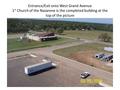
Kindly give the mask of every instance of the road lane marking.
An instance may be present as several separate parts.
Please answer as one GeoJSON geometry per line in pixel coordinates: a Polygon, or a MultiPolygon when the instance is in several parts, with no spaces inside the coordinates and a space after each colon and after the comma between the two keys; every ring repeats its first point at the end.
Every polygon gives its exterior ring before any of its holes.
{"type": "Polygon", "coordinates": [[[29,55],[34,58],[37,57],[35,54],[30,53],[29,55]]]}

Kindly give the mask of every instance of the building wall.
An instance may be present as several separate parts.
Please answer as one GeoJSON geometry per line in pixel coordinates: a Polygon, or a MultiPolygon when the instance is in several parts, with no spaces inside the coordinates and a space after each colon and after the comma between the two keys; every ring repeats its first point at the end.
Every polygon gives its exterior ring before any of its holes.
{"type": "Polygon", "coordinates": [[[35,36],[27,34],[26,37],[29,39],[37,41],[41,41],[41,39],[37,36],[35,36]]]}
{"type": "Polygon", "coordinates": [[[55,36],[50,35],[52,36],[47,36],[41,37],[33,35],[28,34],[25,36],[29,39],[36,41],[45,41],[57,39],[57,36],[53,35],[55,36]]]}

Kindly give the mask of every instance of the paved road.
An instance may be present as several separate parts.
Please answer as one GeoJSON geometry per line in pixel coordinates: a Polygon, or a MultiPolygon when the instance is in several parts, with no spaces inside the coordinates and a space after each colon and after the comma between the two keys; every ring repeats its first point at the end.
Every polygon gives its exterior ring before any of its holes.
{"type": "MultiPolygon", "coordinates": [[[[86,83],[84,84],[80,82],[81,78],[80,77],[80,72],[81,74],[84,70],[81,67],[83,66],[77,67],[73,66],[75,65],[70,65],[73,63],[67,63],[62,60],[59,60],[51,59],[56,65],[57,63],[57,67],[55,68],[49,69],[48,71],[40,73],[37,74],[32,76],[28,76],[24,74],[24,67],[30,65],[38,63],[42,62],[41,61],[43,57],[44,59],[44,55],[40,55],[37,57],[31,57],[28,55],[25,56],[20,58],[20,57],[13,60],[12,61],[8,60],[8,79],[7,83],[8,83],[7,85],[11,87],[18,87],[22,86],[22,87],[26,86],[31,87],[38,87],[36,86],[42,87],[40,86],[44,87],[55,86],[55,87],[60,86],[70,87],[75,86],[86,87],[90,86],[88,87],[97,87],[101,85],[95,84],[86,83]]],[[[87,78],[88,79],[97,79],[95,78],[99,79],[100,78],[93,76],[95,75],[92,75],[87,78]]]]}
{"type": "Polygon", "coordinates": [[[109,72],[96,68],[90,66],[76,61],[60,56],[53,53],[53,49],[54,50],[62,48],[74,46],[87,43],[92,43],[96,42],[99,43],[101,42],[86,40],[79,40],[76,42],[68,43],[61,45],[54,46],[45,48],[39,48],[22,51],[9,53],[8,54],[8,60],[12,60],[9,58],[12,58],[16,56],[22,55],[30,53],[35,53],[36,55],[40,55],[40,54],[54,59],[58,61],[62,61],[60,62],[68,64],[78,70],[82,70],[81,69],[85,71],[88,71],[94,75],[103,79],[107,82],[109,82],[112,86],[113,80],[113,74],[109,72]]]}
{"type": "Polygon", "coordinates": [[[87,41],[82,40],[79,40],[75,42],[71,42],[60,45],[52,46],[51,47],[39,48],[32,49],[21,51],[8,53],[8,58],[12,57],[26,54],[30,53],[34,53],[45,52],[53,52],[54,50],[64,48],[78,45],[88,43],[94,43],[91,41],[85,40],[87,41]]]}

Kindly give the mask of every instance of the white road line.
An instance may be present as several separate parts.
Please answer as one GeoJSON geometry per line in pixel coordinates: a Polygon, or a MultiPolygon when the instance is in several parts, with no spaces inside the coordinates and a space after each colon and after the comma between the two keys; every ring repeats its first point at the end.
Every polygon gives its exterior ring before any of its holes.
{"type": "Polygon", "coordinates": [[[30,56],[34,58],[37,57],[37,56],[33,54],[29,54],[30,56]]]}
{"type": "Polygon", "coordinates": [[[14,60],[27,57],[29,56],[27,55],[23,56],[17,57],[8,58],[8,60],[14,60]]]}

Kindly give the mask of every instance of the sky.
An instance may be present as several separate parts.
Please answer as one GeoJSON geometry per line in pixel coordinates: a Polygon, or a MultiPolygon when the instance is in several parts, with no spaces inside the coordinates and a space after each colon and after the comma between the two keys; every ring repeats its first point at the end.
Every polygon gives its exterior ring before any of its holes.
{"type": "Polygon", "coordinates": [[[109,24],[113,24],[113,19],[111,18],[45,18],[41,20],[55,20],[64,21],[68,21],[81,22],[85,22],[98,23],[109,24]]]}

